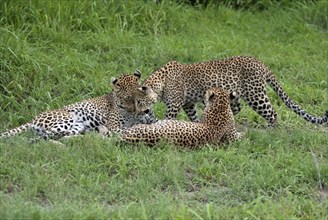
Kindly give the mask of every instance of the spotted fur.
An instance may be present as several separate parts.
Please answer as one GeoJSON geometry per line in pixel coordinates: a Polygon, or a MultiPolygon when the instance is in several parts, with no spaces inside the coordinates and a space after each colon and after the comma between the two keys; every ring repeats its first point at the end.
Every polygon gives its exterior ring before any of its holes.
{"type": "Polygon", "coordinates": [[[140,123],[152,123],[157,121],[150,111],[145,109],[145,112],[136,112],[135,102],[139,99],[147,100],[147,96],[153,97],[153,93],[152,90],[140,85],[140,78],[141,74],[138,71],[133,74],[122,74],[118,79],[112,78],[112,83],[113,91],[106,95],[82,101],[66,106],[61,109],[47,111],[42,113],[33,119],[32,121],[10,130],[1,134],[0,137],[7,137],[15,135],[25,130],[30,129],[46,139],[50,138],[54,139],[66,136],[78,135],[90,130],[96,129],[101,126],[106,126],[109,132],[118,132],[122,129],[140,123]]]}
{"type": "MultiPolygon", "coordinates": [[[[241,98],[255,111],[260,115],[272,126],[276,125],[277,115],[270,102],[265,89],[267,83],[271,86],[278,95],[289,108],[307,121],[317,124],[323,124],[328,122],[328,110],[323,117],[316,117],[309,114],[302,109],[288,97],[275,77],[267,67],[263,63],[252,57],[237,56],[222,60],[190,64],[184,64],[174,61],[168,63],[148,77],[144,83],[145,86],[152,88],[157,95],[159,100],[163,100],[167,107],[165,119],[174,119],[182,107],[192,121],[198,121],[195,107],[195,103],[203,100],[203,97],[207,89],[214,87],[221,87],[231,93],[234,92],[241,98]]],[[[240,111],[239,98],[233,100],[231,107],[235,115],[240,111]]]]}
{"type": "Polygon", "coordinates": [[[166,140],[180,146],[192,148],[199,148],[206,144],[212,144],[216,145],[236,140],[240,138],[241,136],[236,130],[232,111],[230,107],[230,101],[229,94],[224,90],[220,88],[212,88],[207,91],[205,97],[205,102],[206,106],[203,114],[203,118],[202,122],[190,122],[174,120],[163,120],[156,123],[147,125],[145,124],[141,124],[133,126],[124,130],[122,134],[122,140],[133,143],[138,142],[144,142],[151,145],[161,140],[166,140]]]}

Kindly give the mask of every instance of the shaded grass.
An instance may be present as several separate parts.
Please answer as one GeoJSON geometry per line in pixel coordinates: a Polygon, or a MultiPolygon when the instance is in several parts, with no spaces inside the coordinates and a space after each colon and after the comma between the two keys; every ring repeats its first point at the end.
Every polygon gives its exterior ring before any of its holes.
{"type": "Polygon", "coordinates": [[[293,129],[294,136],[287,135],[284,129],[276,129],[275,131],[249,130],[246,139],[220,149],[209,147],[197,151],[183,150],[163,143],[152,149],[141,145],[136,147],[132,145],[119,146],[116,141],[104,139],[94,133],[62,142],[67,146],[62,147],[43,141],[36,144],[28,144],[24,137],[19,140],[6,140],[5,144],[11,145],[10,149],[1,147],[1,194],[4,212],[8,209],[10,217],[31,217],[36,214],[41,216],[54,215],[58,212],[66,218],[73,217],[78,218],[83,215],[99,217],[109,215],[115,218],[139,217],[143,218],[164,217],[175,218],[180,215],[194,217],[197,213],[205,218],[209,214],[214,216],[231,217],[237,214],[244,217],[251,216],[281,217],[296,216],[307,218],[322,217],[327,214],[327,192],[319,191],[315,165],[310,150],[317,155],[322,181],[326,183],[328,178],[326,133],[319,133],[313,141],[312,134],[306,129],[293,129]],[[12,207],[21,207],[22,212],[12,213],[12,207]],[[29,211],[23,212],[27,206],[29,211]],[[288,145],[282,144],[283,139],[288,145]]]}
{"type": "MultiPolygon", "coordinates": [[[[219,149],[208,146],[199,151],[183,150],[162,142],[154,148],[120,144],[114,139],[103,139],[96,133],[61,141],[66,145],[61,147],[53,143],[44,141],[34,143],[30,141],[31,133],[0,141],[0,218],[74,218],[78,219],[109,218],[121,219],[132,218],[222,219],[239,218],[290,218],[323,219],[327,214],[328,151],[327,127],[310,125],[287,108],[270,88],[269,96],[278,114],[278,128],[265,130],[263,120],[246,105],[236,119],[238,126],[247,133],[244,139],[219,149]],[[324,187],[320,190],[318,172],[322,175],[320,179],[324,187]],[[315,159],[318,163],[319,169],[315,167],[315,159]]],[[[312,114],[321,115],[327,109],[328,91],[327,71],[328,42],[325,24],[325,4],[322,0],[315,4],[300,4],[283,10],[273,7],[261,12],[253,11],[237,11],[220,6],[201,9],[165,1],[160,3],[137,1],[79,1],[1,1],[0,53],[0,119],[1,131],[28,121],[39,112],[60,107],[73,102],[103,94],[110,90],[108,84],[110,77],[140,69],[144,79],[157,68],[173,59],[186,63],[217,59],[235,55],[254,55],[268,65],[291,98],[312,114]],[[318,15],[322,21],[313,23],[318,15]]],[[[162,103],[155,105],[155,113],[162,119],[165,108],[162,103]]],[[[179,119],[186,119],[185,114],[180,114],[179,119]]]]}

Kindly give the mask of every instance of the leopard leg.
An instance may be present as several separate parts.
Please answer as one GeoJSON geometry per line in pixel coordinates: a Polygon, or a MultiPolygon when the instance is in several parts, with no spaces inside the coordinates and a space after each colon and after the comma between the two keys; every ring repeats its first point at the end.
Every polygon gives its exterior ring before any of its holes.
{"type": "Polygon", "coordinates": [[[165,114],[165,119],[176,119],[179,111],[180,110],[180,106],[175,105],[171,104],[168,104],[167,106],[167,110],[165,114]]]}
{"type": "MultiPolygon", "coordinates": [[[[265,119],[268,123],[270,127],[274,127],[276,125],[277,115],[273,108],[271,102],[270,104],[269,98],[266,93],[264,87],[260,87],[262,88],[257,88],[255,95],[249,95],[245,97],[244,98],[248,105],[255,111],[265,119]]],[[[252,92],[251,92],[247,94],[252,94],[252,92]]]]}
{"type": "Polygon", "coordinates": [[[179,111],[184,104],[185,100],[185,86],[183,81],[173,77],[173,78],[168,79],[167,85],[166,86],[163,91],[162,99],[166,106],[167,107],[165,115],[165,119],[176,119],[179,112],[179,111]]]}
{"type": "Polygon", "coordinates": [[[235,141],[239,139],[245,134],[238,132],[237,131],[235,127],[236,126],[231,126],[227,131],[222,137],[220,141],[220,143],[224,143],[225,144],[235,141]]]}
{"type": "Polygon", "coordinates": [[[175,91],[171,91],[170,95],[168,95],[164,96],[163,100],[167,107],[165,115],[165,119],[176,119],[179,112],[179,111],[183,105],[184,101],[184,92],[175,91]]]}
{"type": "Polygon", "coordinates": [[[100,125],[96,127],[96,131],[97,131],[104,136],[109,136],[110,132],[108,128],[104,125],[100,125]]]}
{"type": "Polygon", "coordinates": [[[85,129],[85,127],[83,121],[75,121],[74,119],[71,121],[66,121],[68,120],[63,121],[59,121],[55,124],[45,130],[44,133],[43,137],[46,139],[56,139],[64,137],[72,136],[76,136],[84,133],[85,129]]]}
{"type": "Polygon", "coordinates": [[[234,99],[230,100],[230,106],[233,113],[233,115],[237,115],[241,110],[241,108],[240,99],[238,98],[232,98],[234,99]]]}
{"type": "Polygon", "coordinates": [[[197,112],[195,108],[195,104],[193,103],[187,103],[182,106],[184,111],[185,111],[189,119],[194,122],[199,122],[200,120],[198,119],[197,112]]]}
{"type": "Polygon", "coordinates": [[[53,133],[48,130],[47,130],[43,127],[39,125],[35,124],[31,124],[31,130],[35,132],[37,134],[44,139],[48,139],[53,136],[53,133]]]}
{"type": "Polygon", "coordinates": [[[100,133],[106,136],[108,136],[112,134],[113,133],[120,133],[124,127],[124,119],[122,115],[116,107],[109,112],[108,117],[105,124],[106,129],[100,126],[98,127],[98,131],[100,131],[100,133]]]}
{"type": "Polygon", "coordinates": [[[61,134],[60,136],[60,129],[62,129],[58,127],[57,124],[50,126],[52,127],[47,126],[43,126],[38,124],[32,124],[31,127],[31,129],[39,135],[39,136],[45,140],[53,139],[54,138],[58,138],[62,136],[61,134]]]}

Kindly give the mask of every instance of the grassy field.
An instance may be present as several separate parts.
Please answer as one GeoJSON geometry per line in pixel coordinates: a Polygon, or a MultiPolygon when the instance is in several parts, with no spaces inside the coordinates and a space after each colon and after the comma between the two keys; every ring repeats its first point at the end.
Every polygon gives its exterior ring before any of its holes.
{"type": "MultiPolygon", "coordinates": [[[[48,141],[31,142],[35,135],[29,132],[9,139],[0,139],[0,219],[189,219],[328,219],[328,126],[315,126],[302,119],[287,108],[272,90],[268,89],[270,98],[278,115],[278,127],[269,130],[264,120],[245,105],[236,118],[238,129],[247,133],[242,140],[218,149],[213,146],[206,146],[200,150],[181,149],[163,142],[152,148],[121,143],[114,138],[104,138],[95,133],[61,141],[66,146],[60,146],[48,141]]],[[[2,0],[0,7],[0,132],[30,120],[37,114],[45,110],[54,109],[84,99],[101,95],[110,91],[109,83],[110,77],[140,69],[144,80],[153,71],[171,60],[189,63],[224,58],[235,55],[253,55],[269,66],[291,98],[311,114],[322,115],[328,107],[328,3],[323,0],[313,3],[292,3],[278,7],[269,1],[263,1],[269,5],[265,10],[249,7],[244,10],[222,5],[210,5],[206,8],[163,1],[157,4],[153,1],[84,1],[2,0]]],[[[155,113],[162,119],[165,110],[162,103],[155,105],[155,113]]],[[[187,119],[182,112],[178,118],[187,119]]]]}

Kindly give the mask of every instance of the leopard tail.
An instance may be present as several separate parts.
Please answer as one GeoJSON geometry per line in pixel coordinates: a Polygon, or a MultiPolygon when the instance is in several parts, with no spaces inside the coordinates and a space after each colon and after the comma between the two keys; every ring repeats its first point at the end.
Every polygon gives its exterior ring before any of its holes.
{"type": "Polygon", "coordinates": [[[286,94],[282,87],[277,80],[273,74],[269,73],[268,73],[266,81],[270,84],[273,89],[288,107],[294,112],[299,115],[306,120],[312,123],[317,124],[323,124],[328,122],[328,110],[326,111],[324,116],[320,117],[313,116],[308,113],[304,110],[300,108],[297,104],[292,101],[290,97],[286,94]]]}
{"type": "Polygon", "coordinates": [[[26,123],[24,124],[19,126],[15,128],[9,130],[0,134],[0,138],[3,138],[13,136],[26,130],[30,128],[30,123],[26,123]]]}

